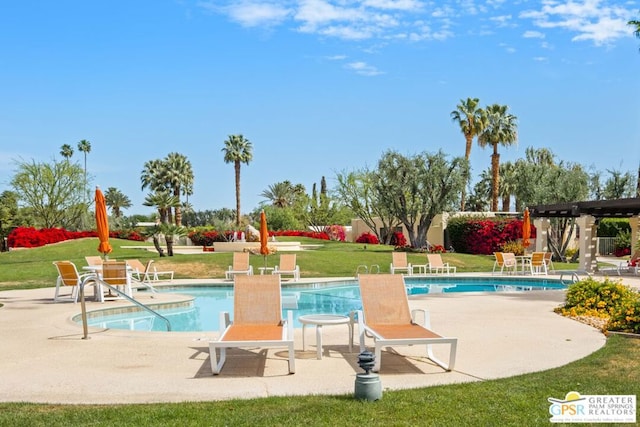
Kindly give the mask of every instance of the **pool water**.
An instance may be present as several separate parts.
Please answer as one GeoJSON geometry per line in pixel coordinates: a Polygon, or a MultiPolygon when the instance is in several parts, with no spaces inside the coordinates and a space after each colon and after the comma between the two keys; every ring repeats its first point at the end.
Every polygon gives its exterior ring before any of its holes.
{"type": "MultiPolygon", "coordinates": [[[[219,312],[226,311],[233,315],[233,286],[194,286],[190,287],[173,287],[162,291],[194,296],[193,306],[160,310],[159,313],[169,319],[172,331],[219,331],[219,312]]],[[[283,314],[286,318],[286,310],[293,310],[294,320],[303,315],[325,313],[332,314],[347,315],[352,311],[361,309],[359,287],[355,281],[327,284],[315,284],[296,287],[282,287],[283,314]]],[[[554,290],[567,288],[558,281],[545,279],[537,280],[490,278],[448,278],[405,278],[408,295],[465,292],[519,292],[535,290],[554,290]]],[[[123,314],[101,316],[89,319],[88,324],[95,327],[144,331],[166,331],[166,323],[161,319],[146,312],[134,312],[123,314]]],[[[295,327],[302,327],[296,320],[295,327]]]]}

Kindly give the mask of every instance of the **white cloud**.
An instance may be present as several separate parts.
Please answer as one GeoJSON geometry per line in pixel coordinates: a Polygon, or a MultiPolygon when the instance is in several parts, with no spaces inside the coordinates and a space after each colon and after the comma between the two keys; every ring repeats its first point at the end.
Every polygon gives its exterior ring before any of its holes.
{"type": "Polygon", "coordinates": [[[375,67],[368,64],[364,62],[353,62],[345,65],[344,67],[355,72],[360,75],[367,76],[376,76],[384,73],[380,71],[375,67]]]}
{"type": "Polygon", "coordinates": [[[630,11],[620,6],[609,6],[609,1],[597,0],[570,1],[562,2],[551,0],[543,0],[541,10],[528,10],[521,13],[520,18],[531,19],[535,25],[541,28],[557,28],[578,33],[572,40],[577,41],[590,40],[597,46],[610,43],[619,38],[630,36],[627,24],[632,15],[630,11]]]}
{"type": "Polygon", "coordinates": [[[542,39],[546,37],[545,36],[543,33],[536,31],[529,31],[531,30],[523,32],[523,37],[526,38],[538,38],[542,39]]]}

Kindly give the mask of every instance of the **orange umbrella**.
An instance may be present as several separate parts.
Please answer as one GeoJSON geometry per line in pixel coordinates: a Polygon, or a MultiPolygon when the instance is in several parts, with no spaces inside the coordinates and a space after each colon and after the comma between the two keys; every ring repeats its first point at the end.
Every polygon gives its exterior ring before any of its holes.
{"type": "Polygon", "coordinates": [[[102,253],[105,257],[113,250],[109,242],[109,229],[107,212],[105,199],[103,194],[99,187],[96,187],[95,198],[95,213],[97,232],[100,243],[97,250],[102,253]]]}
{"type": "Polygon", "coordinates": [[[527,248],[530,244],[531,231],[530,216],[528,208],[525,208],[522,229],[522,243],[525,248],[527,248]]]}
{"type": "Polygon", "coordinates": [[[260,229],[259,233],[260,237],[260,254],[265,256],[269,254],[268,243],[268,231],[266,215],[263,209],[260,215],[260,229]]]}

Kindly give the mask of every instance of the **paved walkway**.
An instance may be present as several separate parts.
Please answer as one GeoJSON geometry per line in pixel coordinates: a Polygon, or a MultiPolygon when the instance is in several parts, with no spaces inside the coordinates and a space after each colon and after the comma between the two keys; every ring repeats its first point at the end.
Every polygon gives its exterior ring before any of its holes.
{"type": "MultiPolygon", "coordinates": [[[[0,401],[98,404],[197,401],[289,395],[324,394],[353,394],[356,373],[362,372],[357,365],[358,346],[349,354],[347,328],[343,325],[324,327],[324,357],[317,361],[313,327],[307,330],[307,351],[302,351],[301,329],[296,330],[296,375],[287,374],[286,350],[233,349],[220,376],[211,376],[207,341],[218,334],[213,332],[182,333],[138,332],[90,328],[89,340],[82,339],[82,327],[70,320],[82,310],[80,304],[52,302],[53,288],[0,292],[0,337],[2,362],[0,366],[0,401]]],[[[561,366],[590,354],[605,345],[605,336],[591,327],[555,314],[552,310],[564,301],[564,291],[473,294],[438,294],[410,298],[412,308],[429,307],[433,329],[443,335],[457,336],[459,340],[456,367],[453,372],[446,372],[423,358],[424,346],[400,347],[383,352],[381,378],[383,389],[398,389],[499,378],[561,366]]],[[[87,302],[90,310],[109,308],[125,303],[112,301],[103,303],[87,302]]],[[[151,299],[147,296],[139,296],[146,304],[175,297],[163,294],[151,299]]],[[[640,279],[624,277],[627,283],[640,286],[640,279]]],[[[202,313],[215,316],[219,313],[202,313]]]]}

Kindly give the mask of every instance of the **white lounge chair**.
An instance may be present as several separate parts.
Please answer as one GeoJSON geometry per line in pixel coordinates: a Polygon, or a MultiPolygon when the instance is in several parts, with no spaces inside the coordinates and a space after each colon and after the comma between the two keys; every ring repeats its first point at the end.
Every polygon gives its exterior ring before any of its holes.
{"type": "Polygon", "coordinates": [[[449,263],[445,263],[439,253],[435,253],[431,254],[427,254],[429,273],[440,273],[448,275],[452,273],[455,274],[457,268],[454,266],[450,266],[449,263]]]}
{"type": "Polygon", "coordinates": [[[148,260],[146,265],[137,259],[131,259],[126,261],[128,266],[131,268],[131,272],[133,276],[137,281],[148,284],[164,280],[172,281],[174,277],[174,271],[158,271],[154,264],[154,260],[148,260]]]}
{"type": "Polygon", "coordinates": [[[283,347],[288,348],[288,355],[289,373],[295,373],[294,333],[292,311],[287,311],[287,320],[282,318],[281,284],[279,275],[261,275],[255,276],[239,275],[234,278],[234,303],[233,322],[230,322],[229,312],[220,312],[220,337],[216,340],[209,342],[211,368],[214,375],[219,374],[226,360],[226,348],[258,347],[262,348],[283,347]],[[216,351],[220,352],[219,358],[216,351]]]}
{"type": "Polygon", "coordinates": [[[300,275],[300,271],[299,267],[296,263],[296,254],[281,254],[279,264],[274,267],[272,274],[279,274],[282,278],[282,275],[293,275],[293,280],[298,282],[300,275]]]}
{"type": "Polygon", "coordinates": [[[530,257],[529,262],[530,271],[532,275],[547,275],[548,273],[547,268],[547,264],[545,258],[545,252],[533,252],[530,257]]]}
{"type": "Polygon", "coordinates": [[[457,346],[457,338],[443,337],[430,330],[429,316],[426,310],[410,310],[403,276],[390,274],[374,274],[358,276],[363,310],[358,315],[361,352],[365,350],[365,335],[373,336],[375,347],[375,365],[372,371],[379,371],[381,364],[381,351],[383,347],[405,345],[426,345],[427,357],[445,370],[449,371],[454,369],[457,346]],[[450,348],[448,363],[442,362],[433,355],[432,344],[448,344],[450,348]],[[420,311],[423,315],[423,323],[418,325],[416,317],[420,311]]]}
{"type": "Polygon", "coordinates": [[[233,252],[233,260],[232,264],[229,268],[225,273],[226,279],[233,279],[237,275],[253,275],[253,268],[249,262],[249,252],[233,252]]]}
{"type": "Polygon", "coordinates": [[[392,262],[390,265],[390,270],[391,274],[395,274],[396,272],[405,273],[408,275],[413,275],[413,269],[412,264],[408,262],[407,257],[407,252],[398,252],[394,251],[392,254],[392,262]]]}

